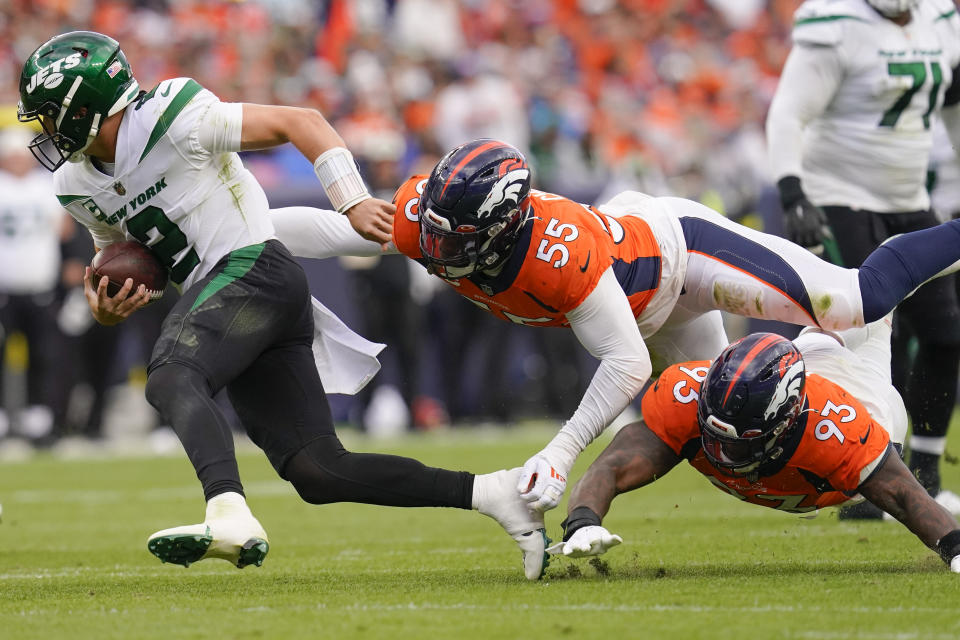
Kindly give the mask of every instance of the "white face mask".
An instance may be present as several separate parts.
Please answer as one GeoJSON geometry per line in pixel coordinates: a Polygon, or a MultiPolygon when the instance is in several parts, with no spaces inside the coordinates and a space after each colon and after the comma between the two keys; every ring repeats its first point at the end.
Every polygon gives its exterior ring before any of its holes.
{"type": "Polygon", "coordinates": [[[890,17],[899,15],[908,11],[918,5],[919,0],[867,0],[867,2],[883,15],[890,17]]]}

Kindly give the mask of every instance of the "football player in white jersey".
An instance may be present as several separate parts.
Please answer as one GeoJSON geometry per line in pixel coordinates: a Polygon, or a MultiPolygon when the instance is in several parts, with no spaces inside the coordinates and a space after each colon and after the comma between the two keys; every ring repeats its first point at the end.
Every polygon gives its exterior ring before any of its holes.
{"type": "MultiPolygon", "coordinates": [[[[521,546],[527,578],[539,578],[545,565],[543,516],[530,511],[514,490],[520,468],[481,476],[427,467],[410,458],[346,452],[336,436],[318,365],[337,384],[354,391],[371,373],[350,377],[351,360],[314,361],[316,303],[312,304],[303,270],[276,237],[263,190],[239,160],[238,151],[293,143],[311,162],[334,208],[345,215],[354,230],[375,243],[389,241],[393,205],[370,196],[342,139],[316,110],[223,102],[190,78],[164,80],[148,92],[140,89],[116,40],[94,32],[71,32],[50,39],[29,56],[20,78],[19,119],[40,120],[45,130],[30,145],[38,159],[55,173],[56,192],[62,204],[90,231],[98,249],[120,240],[135,240],[151,247],[183,294],[164,322],[148,368],[147,398],[177,433],[201,481],[207,505],[205,522],[163,530],[149,537],[148,548],[163,561],[187,565],[204,558],[221,557],[240,567],[261,564],[268,551],[267,534],[246,505],[228,424],[211,397],[225,387],[250,439],[262,448],[280,476],[291,483],[305,501],[315,504],[346,501],[395,506],[440,506],[477,509],[497,520],[521,546]]],[[[94,283],[88,268],[84,286],[93,315],[102,325],[119,323],[149,300],[143,285],[133,292],[131,279],[113,298],[106,295],[107,278],[94,283]]],[[[359,339],[328,313],[320,315],[325,333],[336,329],[346,342],[359,339]]]]}
{"type": "MultiPolygon", "coordinates": [[[[64,416],[64,381],[57,361],[62,339],[56,320],[61,261],[60,237],[68,218],[51,191],[52,181],[50,175],[39,168],[24,146],[33,135],[26,127],[10,127],[0,131],[0,231],[0,355],[4,352],[5,340],[18,331],[27,339],[29,357],[25,406],[14,415],[5,414],[0,393],[0,439],[14,426],[18,435],[39,443],[50,441],[57,435],[55,429],[64,416]]],[[[3,366],[0,364],[0,390],[3,389],[3,366]]]]}
{"type": "MultiPolygon", "coordinates": [[[[953,0],[808,0],[795,13],[792,47],[767,119],[768,148],[781,199],[789,239],[821,252],[825,233],[837,241],[830,260],[857,268],[875,247],[893,235],[937,225],[926,188],[926,173],[932,145],[932,126],[939,114],[955,146],[960,146],[960,18],[953,0]]],[[[912,421],[909,466],[927,490],[952,511],[960,510],[960,497],[941,488],[939,468],[949,421],[955,404],[960,358],[960,311],[952,277],[927,284],[899,308],[895,336],[894,378],[903,395],[912,421]],[[913,336],[918,344],[915,357],[908,363],[906,343],[913,336]]],[[[868,503],[862,511],[846,511],[842,517],[881,517],[868,503]]]]}

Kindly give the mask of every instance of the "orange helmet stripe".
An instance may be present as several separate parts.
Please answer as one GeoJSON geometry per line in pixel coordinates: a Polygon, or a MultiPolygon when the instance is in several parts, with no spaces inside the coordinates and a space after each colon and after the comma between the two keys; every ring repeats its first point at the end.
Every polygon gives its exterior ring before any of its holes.
{"type": "Polygon", "coordinates": [[[508,146],[503,143],[498,141],[492,141],[478,147],[471,152],[451,171],[450,175],[446,181],[439,197],[442,198],[453,178],[459,171],[464,166],[481,153],[487,150],[503,146],[508,146]]]}
{"type": "Polygon", "coordinates": [[[725,403],[729,397],[735,384],[739,378],[742,372],[747,366],[756,356],[761,351],[766,347],[786,339],[773,333],[758,342],[754,346],[746,355],[731,380],[724,396],[723,401],[725,403]]]}

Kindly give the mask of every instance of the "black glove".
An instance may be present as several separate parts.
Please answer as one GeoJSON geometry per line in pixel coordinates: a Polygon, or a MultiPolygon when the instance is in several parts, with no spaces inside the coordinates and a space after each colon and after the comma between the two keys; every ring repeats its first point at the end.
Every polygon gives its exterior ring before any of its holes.
{"type": "Polygon", "coordinates": [[[784,213],[785,230],[787,239],[808,249],[816,255],[822,255],[824,250],[823,239],[833,237],[828,226],[826,217],[822,209],[811,203],[806,197],[802,190],[799,177],[794,176],[784,176],[777,184],[784,213]]]}

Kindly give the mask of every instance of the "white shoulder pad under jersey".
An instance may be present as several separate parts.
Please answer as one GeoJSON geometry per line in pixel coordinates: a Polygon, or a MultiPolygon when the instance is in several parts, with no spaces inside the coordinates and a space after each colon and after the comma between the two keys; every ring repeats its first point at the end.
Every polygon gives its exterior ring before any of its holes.
{"type": "Polygon", "coordinates": [[[172,282],[180,289],[188,288],[203,276],[228,252],[272,238],[274,234],[265,193],[255,179],[243,166],[237,153],[209,153],[199,144],[197,133],[209,108],[219,100],[189,77],[163,81],[126,107],[119,130],[113,177],[99,171],[86,155],[80,162],[64,164],[54,175],[57,197],[76,219],[89,229],[99,248],[118,240],[136,240],[150,246],[169,268],[172,282]]]}
{"type": "Polygon", "coordinates": [[[807,0],[795,11],[792,34],[793,44],[820,46],[836,46],[843,42],[845,35],[845,27],[851,23],[869,21],[879,18],[863,0],[807,0]]]}

